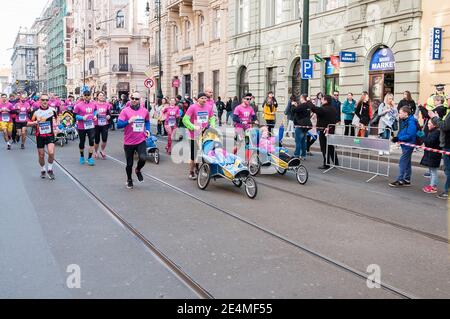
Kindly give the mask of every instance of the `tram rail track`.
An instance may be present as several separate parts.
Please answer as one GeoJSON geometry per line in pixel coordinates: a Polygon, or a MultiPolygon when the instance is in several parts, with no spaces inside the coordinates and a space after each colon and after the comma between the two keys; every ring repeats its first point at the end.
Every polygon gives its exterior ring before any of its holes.
{"type": "MultiPolygon", "coordinates": [[[[66,168],[59,160],[55,159],[57,166],[82,190],[95,202],[112,216],[133,235],[149,249],[161,262],[168,269],[201,299],[215,299],[212,295],[198,283],[186,273],[175,263],[124,218],[100,198],[87,186],[66,168]]],[[[343,271],[349,273],[358,278],[367,282],[372,280],[367,274],[341,262],[333,258],[324,255],[312,249],[294,241],[265,227],[259,225],[229,210],[224,209],[201,198],[193,194],[150,174],[143,172],[143,175],[167,187],[217,211],[226,215],[264,233],[285,243],[343,271]]],[[[418,297],[401,289],[381,281],[378,283],[381,288],[398,296],[404,299],[418,299],[418,297]]],[[[125,167],[126,163],[112,156],[106,155],[109,159],[125,167]]],[[[28,138],[34,143],[34,139],[28,138]]]]}
{"type": "Polygon", "coordinates": [[[415,228],[400,224],[383,218],[377,217],[362,213],[347,207],[338,205],[330,202],[313,197],[305,195],[286,189],[263,182],[260,177],[257,180],[258,185],[296,197],[297,197],[312,201],[317,204],[320,204],[337,209],[338,209],[344,213],[362,218],[364,218],[380,224],[388,225],[400,230],[416,234],[425,237],[429,239],[447,244],[450,244],[450,238],[448,238],[435,234],[415,228]]]}

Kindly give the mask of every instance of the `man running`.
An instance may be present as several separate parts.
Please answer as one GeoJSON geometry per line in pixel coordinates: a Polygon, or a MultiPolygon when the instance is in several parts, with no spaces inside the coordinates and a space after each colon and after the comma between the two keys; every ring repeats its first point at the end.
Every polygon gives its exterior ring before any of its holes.
{"type": "Polygon", "coordinates": [[[100,155],[103,160],[107,159],[106,158],[105,150],[106,148],[108,137],[108,132],[110,123],[112,106],[110,103],[106,102],[106,98],[104,92],[100,92],[97,94],[96,111],[97,119],[95,122],[95,159],[100,158],[98,153],[100,144],[100,139],[102,143],[101,146],[100,155]]]}
{"type": "Polygon", "coordinates": [[[86,137],[88,137],[89,145],[89,149],[88,166],[94,166],[95,162],[93,158],[95,139],[95,125],[94,121],[97,120],[96,115],[96,104],[91,101],[91,94],[88,90],[83,93],[83,100],[76,104],[74,111],[75,117],[77,121],[77,127],[79,135],[80,141],[79,145],[80,153],[80,164],[83,165],[85,164],[85,156],[84,152],[85,148],[86,137]]]}
{"type": "Polygon", "coordinates": [[[190,168],[189,179],[194,180],[197,178],[197,172],[195,160],[196,160],[196,152],[199,148],[198,143],[198,137],[202,134],[202,130],[208,126],[215,127],[215,119],[214,112],[212,103],[207,105],[208,97],[205,93],[200,93],[198,96],[197,103],[190,106],[183,118],[183,123],[189,132],[190,144],[191,151],[190,162],[190,168]]]}
{"type": "Polygon", "coordinates": [[[20,98],[19,102],[15,105],[16,120],[16,127],[17,133],[16,133],[18,137],[22,136],[22,140],[21,149],[25,148],[26,137],[27,133],[27,124],[29,121],[29,115],[31,112],[31,107],[28,101],[28,97],[25,93],[20,96],[20,98]]]}
{"type": "Polygon", "coordinates": [[[140,182],[143,182],[142,168],[144,167],[147,159],[147,146],[146,141],[147,137],[150,133],[150,117],[148,112],[144,105],[141,104],[141,98],[140,93],[136,92],[132,94],[130,106],[123,109],[120,114],[117,125],[118,129],[124,128],[124,149],[127,165],[126,167],[127,181],[126,185],[128,189],[133,189],[132,171],[134,162],[134,154],[137,153],[139,157],[138,163],[135,172],[140,182]]]}
{"type": "MultiPolygon", "coordinates": [[[[233,120],[235,124],[235,146],[233,152],[236,155],[239,147],[240,149],[241,144],[244,139],[245,135],[245,131],[251,128],[252,122],[257,124],[256,115],[253,108],[251,107],[250,103],[252,99],[252,94],[248,92],[242,100],[242,104],[236,107],[233,116],[233,120]]],[[[245,138],[247,145],[249,141],[245,138]]]]}
{"type": "Polygon", "coordinates": [[[54,180],[55,176],[53,170],[53,166],[55,154],[55,129],[58,125],[57,120],[57,113],[55,109],[49,107],[48,103],[49,101],[49,96],[43,93],[40,98],[40,105],[39,109],[35,111],[30,122],[28,122],[28,126],[36,126],[36,142],[38,150],[39,162],[41,169],[41,178],[45,179],[47,173],[49,180],[54,180]],[[48,158],[47,171],[45,168],[45,146],[47,146],[48,158]]]}
{"type": "Polygon", "coordinates": [[[8,101],[8,98],[6,94],[1,94],[0,99],[0,129],[3,133],[4,139],[7,144],[7,149],[11,151],[11,141],[12,137],[13,125],[12,116],[13,108],[12,104],[8,101]]]}

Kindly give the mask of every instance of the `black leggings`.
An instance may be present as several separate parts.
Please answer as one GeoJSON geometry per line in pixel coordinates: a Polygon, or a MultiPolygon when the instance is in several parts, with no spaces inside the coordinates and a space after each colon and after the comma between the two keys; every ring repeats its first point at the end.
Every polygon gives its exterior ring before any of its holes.
{"type": "Polygon", "coordinates": [[[137,153],[139,157],[138,163],[137,166],[137,170],[139,171],[145,166],[147,158],[147,146],[146,141],[144,141],[140,144],[136,145],[124,145],[124,149],[127,163],[126,170],[128,180],[132,180],[132,170],[134,162],[134,154],[137,153]]]}
{"type": "Polygon", "coordinates": [[[89,146],[92,147],[94,146],[95,134],[95,129],[93,128],[94,129],[83,130],[79,130],[79,135],[80,141],[79,146],[80,150],[83,150],[85,148],[86,136],[88,137],[89,142],[89,146]]]}
{"type": "Polygon", "coordinates": [[[275,127],[276,121],[274,120],[266,120],[267,128],[268,126],[269,133],[273,133],[272,132],[275,127]]]}
{"type": "Polygon", "coordinates": [[[108,135],[109,125],[104,125],[106,126],[96,126],[95,129],[95,144],[98,145],[100,144],[100,140],[104,143],[106,143],[108,139],[108,135]]]}

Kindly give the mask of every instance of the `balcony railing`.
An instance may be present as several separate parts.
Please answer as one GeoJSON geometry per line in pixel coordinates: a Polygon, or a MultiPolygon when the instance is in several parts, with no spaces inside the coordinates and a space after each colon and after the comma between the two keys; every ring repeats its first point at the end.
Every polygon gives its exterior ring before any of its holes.
{"type": "Polygon", "coordinates": [[[118,73],[121,72],[133,72],[132,65],[130,64],[114,64],[112,68],[112,72],[118,73]]]}

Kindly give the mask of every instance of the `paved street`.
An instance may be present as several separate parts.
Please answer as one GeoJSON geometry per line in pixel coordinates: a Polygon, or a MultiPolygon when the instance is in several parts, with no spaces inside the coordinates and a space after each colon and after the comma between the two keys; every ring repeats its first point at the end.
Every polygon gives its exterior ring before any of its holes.
{"type": "MultiPolygon", "coordinates": [[[[364,174],[337,170],[324,174],[315,168],[321,164],[321,156],[317,153],[305,163],[311,174],[306,186],[300,186],[293,175],[264,174],[257,178],[259,193],[255,200],[249,200],[242,190],[222,180],[212,181],[206,192],[199,190],[196,183],[187,179],[187,164],[176,165],[164,154],[159,166],[149,162],[145,168],[145,182],[131,191],[125,188],[124,158],[121,141],[122,132],[111,132],[108,161],[98,161],[95,167],[79,166],[77,144],[73,141],[63,148],[57,147],[57,160],[72,177],[56,167],[57,181],[40,180],[35,147],[30,142],[24,152],[15,147],[10,153],[1,149],[0,158],[4,183],[0,197],[2,204],[0,231],[0,298],[199,298],[198,294],[143,244],[142,238],[153,244],[190,279],[215,298],[450,298],[450,258],[448,242],[448,204],[422,192],[424,169],[414,168],[413,188],[405,189],[390,189],[385,179],[379,177],[368,185],[364,174]],[[69,289],[66,284],[68,265],[79,265],[81,272],[81,288],[69,289]],[[370,276],[369,265],[379,265],[381,273],[382,288],[368,289],[365,276],[370,276]],[[138,237],[113,216],[112,210],[143,237],[138,237]]],[[[159,146],[162,154],[166,143],[160,139],[159,146]]],[[[397,168],[393,165],[393,176],[397,168]]]]}

